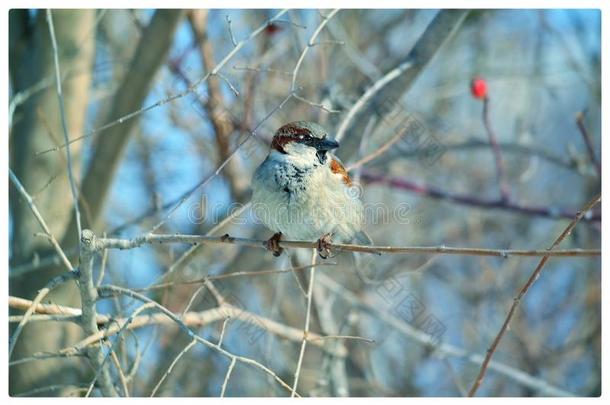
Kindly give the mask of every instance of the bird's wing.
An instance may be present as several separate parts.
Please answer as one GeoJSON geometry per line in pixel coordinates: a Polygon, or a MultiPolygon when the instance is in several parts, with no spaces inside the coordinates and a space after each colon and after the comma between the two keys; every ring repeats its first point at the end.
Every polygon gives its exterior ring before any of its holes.
{"type": "Polygon", "coordinates": [[[342,164],[336,157],[332,156],[329,165],[332,172],[332,173],[336,174],[340,174],[342,176],[344,184],[350,186],[352,185],[352,181],[347,172],[345,168],[342,164]]]}

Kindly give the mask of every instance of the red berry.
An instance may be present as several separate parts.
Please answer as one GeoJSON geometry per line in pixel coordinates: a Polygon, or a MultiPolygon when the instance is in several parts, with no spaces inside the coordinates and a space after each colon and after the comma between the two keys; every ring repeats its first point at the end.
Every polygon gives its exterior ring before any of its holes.
{"type": "Polygon", "coordinates": [[[487,97],[487,84],[486,82],[483,78],[477,77],[471,80],[471,94],[476,98],[483,99],[487,97]]]}

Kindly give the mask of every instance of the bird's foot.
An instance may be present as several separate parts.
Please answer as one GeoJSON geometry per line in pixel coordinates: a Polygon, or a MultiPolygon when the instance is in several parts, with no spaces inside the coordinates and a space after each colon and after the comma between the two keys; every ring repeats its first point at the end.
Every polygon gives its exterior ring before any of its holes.
{"type": "Polygon", "coordinates": [[[266,241],[265,245],[266,249],[272,252],[275,257],[279,257],[282,253],[284,249],[279,246],[279,241],[281,240],[282,234],[281,232],[276,232],[271,238],[266,241]]]}
{"type": "Polygon", "coordinates": [[[326,233],[319,238],[317,242],[317,250],[319,255],[322,259],[326,259],[330,256],[331,252],[332,242],[331,238],[332,234],[330,233],[326,233]]]}

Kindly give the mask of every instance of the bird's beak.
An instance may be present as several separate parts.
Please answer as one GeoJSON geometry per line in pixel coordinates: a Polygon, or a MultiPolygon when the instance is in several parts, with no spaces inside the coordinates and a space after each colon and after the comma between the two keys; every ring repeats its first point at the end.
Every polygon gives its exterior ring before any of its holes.
{"type": "Polygon", "coordinates": [[[326,138],[318,140],[315,144],[315,148],[319,151],[327,151],[338,148],[339,147],[339,143],[335,140],[333,138],[327,137],[326,138]]]}

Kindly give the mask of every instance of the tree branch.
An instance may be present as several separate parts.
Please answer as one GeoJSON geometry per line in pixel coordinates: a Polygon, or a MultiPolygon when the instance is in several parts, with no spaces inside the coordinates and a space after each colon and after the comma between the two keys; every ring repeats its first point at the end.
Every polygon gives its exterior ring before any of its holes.
{"type": "MultiPolygon", "coordinates": [[[[379,319],[402,335],[443,355],[461,358],[470,363],[479,364],[484,357],[477,353],[471,353],[462,348],[448,343],[438,342],[436,337],[412,325],[401,318],[394,315],[383,306],[367,301],[362,295],[353,293],[342,285],[324,274],[319,274],[319,282],[326,288],[334,292],[354,307],[361,308],[372,316],[379,319]]],[[[540,392],[545,395],[558,396],[574,396],[574,394],[560,388],[556,387],[541,379],[516,368],[494,360],[489,363],[489,368],[525,386],[540,392]]]]}
{"type": "Polygon", "coordinates": [[[502,201],[508,201],[510,197],[509,187],[505,177],[505,166],[495,132],[491,124],[490,111],[490,100],[488,96],[486,96],[483,101],[483,108],[482,117],[494,158],[496,169],[496,173],[501,195],[502,201]]]}
{"type": "MultiPolygon", "coordinates": [[[[547,254],[542,258],[537,266],[521,289],[518,294],[514,299],[504,322],[497,335],[493,341],[481,365],[479,373],[477,377],[469,391],[468,396],[473,397],[482,383],[486,373],[489,363],[507,330],[514,315],[515,311],[521,300],[539,277],[543,268],[551,255],[547,254]]],[[[585,215],[589,211],[596,205],[601,202],[601,194],[600,194],[587,203],[583,209],[577,213],[575,217],[548,249],[549,253],[565,239],[570,234],[577,224],[585,215]]]]}
{"type": "MultiPolygon", "coordinates": [[[[106,121],[112,120],[138,108],[142,105],[158,70],[173,41],[173,33],[182,15],[180,10],[162,10],[156,12],[143,34],[133,57],[130,68],[115,93],[106,121]]],[[[98,220],[123,152],[130,137],[131,130],[135,124],[134,120],[118,119],[125,125],[115,127],[107,131],[104,138],[98,138],[96,143],[94,156],[87,172],[82,182],[82,196],[87,202],[92,223],[87,225],[92,228],[98,220]]],[[[63,239],[67,246],[75,246],[77,242],[76,224],[73,219],[65,232],[63,239]]],[[[69,145],[71,141],[63,145],[69,145]]]]}
{"type": "MultiPolygon", "coordinates": [[[[230,318],[251,324],[277,336],[296,342],[301,342],[303,337],[303,331],[283,324],[268,318],[225,303],[221,306],[207,310],[198,312],[193,311],[175,315],[180,316],[185,325],[196,327],[201,327],[230,318]]],[[[98,327],[103,329],[60,351],[63,354],[74,354],[94,343],[117,334],[123,329],[130,330],[152,325],[169,325],[174,323],[163,312],[134,316],[133,319],[125,318],[113,318],[107,315],[97,314],[96,319],[98,327]]],[[[54,304],[40,304],[32,306],[33,302],[22,298],[9,296],[9,308],[24,310],[32,307],[35,314],[40,314],[58,316],[63,316],[65,321],[71,321],[79,319],[82,313],[82,309],[54,304]]],[[[321,349],[334,356],[343,357],[347,355],[345,348],[331,350],[325,347],[323,341],[334,336],[324,336],[310,331],[308,339],[312,345],[321,349]]]]}
{"type": "MultiPolygon", "coordinates": [[[[395,188],[414,192],[419,195],[469,206],[492,209],[499,209],[518,213],[528,215],[552,218],[567,218],[572,219],[576,214],[577,211],[559,207],[530,206],[504,200],[505,199],[483,199],[477,196],[452,193],[435,187],[410,181],[402,178],[383,175],[372,172],[364,169],[361,174],[361,179],[366,182],[373,183],[383,183],[395,188]]],[[[601,221],[601,213],[591,212],[582,219],[585,221],[597,222],[601,221]]]]}
{"type": "MultiPolygon", "coordinates": [[[[46,14],[49,31],[52,45],[54,65],[55,69],[56,88],[58,99],[63,136],[66,143],[69,141],[68,130],[64,101],[64,97],[62,89],[61,76],[58,47],[55,35],[52,13],[50,9],[47,9],[46,14]]],[[[67,173],[73,201],[76,225],[76,234],[80,235],[82,229],[80,211],[78,202],[79,200],[78,192],[74,178],[73,172],[71,151],[69,145],[66,149],[67,163],[67,173]]]]}
{"type": "Polygon", "coordinates": [[[239,362],[253,366],[261,370],[265,373],[273,377],[279,384],[290,392],[292,391],[289,385],[274,372],[270,369],[262,364],[256,361],[246,357],[233,354],[229,352],[217,345],[199,336],[190,329],[179,317],[168,310],[168,309],[147,297],[125,288],[107,285],[97,289],[106,296],[125,295],[140,301],[153,304],[157,308],[166,316],[179,326],[190,337],[196,340],[203,345],[220,353],[232,360],[234,359],[239,362]]]}
{"type": "Polygon", "coordinates": [[[587,148],[588,153],[593,164],[599,176],[601,177],[601,164],[598,159],[594,150],[592,140],[588,130],[587,129],[584,120],[584,112],[579,112],[576,116],[576,122],[584,141],[587,148]]]}
{"type": "MultiPolygon", "coordinates": [[[[335,250],[379,254],[401,254],[405,253],[416,254],[439,254],[501,257],[520,256],[538,257],[545,256],[582,257],[599,256],[602,251],[595,249],[577,249],[549,251],[545,250],[526,250],[467,248],[448,247],[444,246],[416,247],[402,247],[362,245],[331,243],[330,247],[335,250]]],[[[151,244],[180,243],[196,245],[200,243],[229,244],[266,249],[266,241],[244,238],[232,237],[227,234],[219,237],[198,235],[168,234],[154,234],[150,233],[131,239],[103,238],[96,238],[100,249],[131,249],[151,244]]],[[[304,248],[311,249],[317,247],[317,242],[297,241],[283,241],[279,242],[282,247],[291,248],[304,248]]]]}
{"type": "MultiPolygon", "coordinates": [[[[366,127],[366,122],[373,116],[377,116],[382,120],[396,108],[399,99],[407,92],[423,70],[441,48],[456,32],[468,14],[469,10],[442,10],[437,14],[405,58],[375,83],[353,106],[340,125],[335,138],[340,141],[353,128],[359,131],[366,127]],[[376,108],[382,104],[385,108],[376,108]]],[[[356,137],[349,137],[344,140],[340,153],[344,158],[349,157],[360,142],[356,137]]]]}
{"type": "MultiPolygon", "coordinates": [[[[97,313],[96,309],[97,291],[94,285],[92,268],[94,255],[98,250],[96,244],[96,238],[92,231],[84,230],[81,237],[79,273],[79,288],[81,299],[81,306],[82,310],[81,321],[81,326],[87,335],[93,335],[99,332],[97,324],[97,313]]],[[[87,349],[87,356],[93,364],[94,368],[99,374],[99,383],[102,394],[107,397],[112,397],[117,396],[107,364],[105,364],[105,357],[102,345],[99,339],[95,345],[87,349]]]]}

